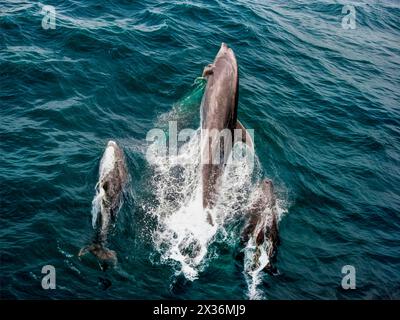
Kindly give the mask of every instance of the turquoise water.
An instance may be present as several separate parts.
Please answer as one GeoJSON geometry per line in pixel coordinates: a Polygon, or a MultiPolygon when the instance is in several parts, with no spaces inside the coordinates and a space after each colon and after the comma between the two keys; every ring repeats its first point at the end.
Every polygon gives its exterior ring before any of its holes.
{"type": "Polygon", "coordinates": [[[257,178],[268,177],[274,181],[282,211],[279,227],[281,240],[277,257],[278,276],[262,275],[256,289],[264,299],[373,299],[400,298],[400,26],[400,3],[396,1],[352,1],[356,11],[356,28],[346,30],[341,27],[343,2],[329,1],[143,1],[46,1],[56,8],[56,29],[43,29],[40,2],[14,0],[0,3],[0,121],[1,276],[0,293],[2,298],[87,299],[251,299],[249,285],[243,273],[243,262],[237,259],[240,218],[222,227],[208,245],[206,255],[192,279],[183,272],[181,263],[166,256],[171,243],[161,237],[167,226],[158,220],[163,211],[173,215],[185,194],[176,194],[185,179],[169,172],[160,174],[146,159],[146,133],[155,127],[166,128],[170,119],[178,120],[178,127],[198,128],[200,121],[199,107],[204,83],[195,80],[213,59],[222,41],[228,43],[236,53],[240,70],[239,120],[254,131],[257,157],[257,178]],[[93,258],[78,259],[77,253],[92,237],[91,211],[100,160],[108,139],[115,139],[125,151],[131,177],[130,194],[120,213],[109,245],[118,255],[118,265],[103,272],[93,258]],[[43,290],[41,286],[41,268],[49,264],[56,268],[57,290],[43,290]],[[343,265],[353,265],[356,270],[356,290],[341,289],[343,265]]]}

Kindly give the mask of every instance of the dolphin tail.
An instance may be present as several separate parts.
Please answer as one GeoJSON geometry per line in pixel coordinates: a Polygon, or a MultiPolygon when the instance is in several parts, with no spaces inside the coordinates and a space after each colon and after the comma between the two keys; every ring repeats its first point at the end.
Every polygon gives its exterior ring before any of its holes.
{"type": "Polygon", "coordinates": [[[270,262],[264,267],[263,271],[271,275],[272,276],[276,276],[280,274],[278,269],[277,268],[273,263],[270,262]]]}
{"type": "Polygon", "coordinates": [[[109,261],[114,263],[114,265],[117,261],[117,259],[116,252],[105,247],[100,244],[93,243],[82,248],[79,252],[78,257],[84,256],[85,255],[90,252],[91,253],[100,260],[103,261],[109,261]]]}
{"type": "Polygon", "coordinates": [[[247,145],[253,152],[254,150],[254,145],[253,140],[250,134],[249,133],[241,123],[238,119],[237,121],[235,130],[236,129],[240,129],[241,131],[241,141],[247,145]]]}
{"type": "Polygon", "coordinates": [[[267,235],[266,236],[271,245],[268,252],[269,259],[270,259],[267,265],[265,266],[264,271],[272,275],[278,275],[279,273],[278,269],[276,268],[274,264],[276,261],[277,251],[277,247],[280,241],[279,238],[276,220],[275,216],[274,216],[272,225],[267,235]]]}

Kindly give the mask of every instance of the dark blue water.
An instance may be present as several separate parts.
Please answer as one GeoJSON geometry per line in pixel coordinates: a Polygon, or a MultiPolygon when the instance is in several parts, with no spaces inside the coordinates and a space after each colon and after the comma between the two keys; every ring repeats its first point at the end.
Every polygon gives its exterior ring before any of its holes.
{"type": "MultiPolygon", "coordinates": [[[[343,3],[335,1],[127,1],[46,1],[56,7],[56,29],[43,29],[40,2],[13,0],[0,3],[0,160],[1,238],[0,298],[46,298],[145,299],[166,298],[189,299],[249,299],[249,288],[243,273],[243,263],[236,258],[235,232],[210,242],[207,255],[198,270],[197,279],[186,279],[177,260],[166,259],[158,240],[160,226],[155,214],[163,211],[158,186],[166,182],[154,180],[155,171],[146,159],[146,134],[151,128],[164,126],[171,114],[181,127],[198,128],[202,83],[193,84],[205,66],[212,61],[223,40],[236,52],[240,70],[239,118],[246,127],[254,129],[259,177],[270,177],[274,182],[284,211],[279,224],[281,241],[277,257],[278,276],[263,275],[257,288],[266,299],[400,299],[400,2],[394,0],[353,2],[356,12],[356,29],[342,29],[343,3]],[[124,148],[131,177],[131,196],[121,210],[109,246],[118,254],[118,265],[103,272],[94,258],[78,259],[77,253],[92,237],[91,210],[100,159],[109,138],[115,140],[124,148]],[[41,286],[43,265],[52,265],[56,268],[57,290],[44,290],[41,286]],[[356,271],[356,290],[346,290],[341,287],[343,265],[353,265],[356,271]],[[106,290],[104,278],[112,283],[106,290]]],[[[181,182],[172,180],[168,183],[173,191],[181,182]]]]}

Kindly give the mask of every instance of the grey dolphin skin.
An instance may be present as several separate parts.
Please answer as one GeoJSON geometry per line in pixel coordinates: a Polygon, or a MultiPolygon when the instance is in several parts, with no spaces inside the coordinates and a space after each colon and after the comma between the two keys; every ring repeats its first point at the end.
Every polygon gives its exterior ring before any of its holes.
{"type": "Polygon", "coordinates": [[[254,254],[251,268],[256,269],[259,267],[260,263],[259,259],[262,252],[262,248],[266,248],[266,252],[269,261],[264,269],[267,271],[273,271],[271,260],[276,254],[277,246],[279,242],[277,221],[276,202],[272,181],[266,179],[261,182],[258,196],[248,211],[246,216],[247,220],[246,224],[242,233],[242,242],[248,243],[250,240],[255,247],[255,254],[254,254]]]}
{"type": "MultiPolygon", "coordinates": [[[[239,83],[238,66],[234,52],[223,42],[213,63],[204,68],[203,75],[207,80],[207,84],[201,105],[202,131],[202,172],[203,198],[203,208],[212,208],[215,204],[218,180],[222,172],[225,163],[221,163],[221,158],[226,160],[233,143],[234,133],[234,129],[242,129],[242,140],[252,147],[252,143],[251,138],[237,119],[238,99],[238,87],[239,83]],[[216,132],[222,133],[227,130],[230,132],[232,139],[230,147],[222,144],[219,139],[213,139],[212,132],[216,132]],[[215,150],[220,152],[216,155],[215,150]]],[[[208,218],[210,223],[212,224],[211,218],[209,214],[208,218]]]]}
{"type": "Polygon", "coordinates": [[[126,185],[128,176],[126,163],[122,149],[113,141],[109,141],[100,163],[99,170],[99,180],[96,186],[97,193],[93,203],[95,216],[92,224],[96,231],[92,244],[86,246],[80,250],[78,256],[82,256],[89,252],[102,261],[107,260],[111,261],[115,263],[117,260],[115,252],[106,248],[107,238],[112,225],[115,221],[119,210],[122,205],[123,195],[124,189],[126,185]]]}

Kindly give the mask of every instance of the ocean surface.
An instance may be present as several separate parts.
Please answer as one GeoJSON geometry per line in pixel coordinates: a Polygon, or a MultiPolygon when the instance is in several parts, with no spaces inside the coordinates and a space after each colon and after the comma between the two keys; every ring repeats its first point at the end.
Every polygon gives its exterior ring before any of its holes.
{"type": "Polygon", "coordinates": [[[368,1],[264,1],[260,0],[160,1],[30,1],[10,0],[0,4],[0,290],[0,299],[400,299],[400,2],[396,0],[368,1]],[[200,125],[200,105],[205,83],[200,77],[205,66],[213,61],[222,41],[235,51],[240,71],[238,118],[248,128],[254,129],[256,158],[252,171],[246,161],[225,174],[219,210],[226,218],[213,229],[205,222],[194,196],[198,186],[198,135],[180,147],[181,155],[189,160],[182,168],[153,153],[146,135],[153,128],[167,129],[171,120],[177,121],[178,128],[198,129],[200,125]],[[118,264],[105,270],[93,256],[77,257],[79,250],[90,242],[93,235],[92,208],[101,157],[109,139],[115,140],[124,150],[131,180],[108,245],[118,255],[118,264]],[[260,273],[252,280],[244,271],[244,262],[239,257],[243,211],[256,183],[265,177],[273,180],[278,198],[280,243],[276,259],[277,274],[260,273]],[[44,290],[41,285],[44,265],[53,265],[56,271],[56,290],[44,290]],[[356,289],[342,289],[342,268],[347,265],[354,266],[356,289]],[[55,29],[42,26],[43,5],[55,6],[55,29]],[[197,238],[201,255],[196,257],[178,250],[184,241],[189,245],[197,238]],[[349,11],[341,12],[345,4],[352,4],[355,14],[352,29],[341,25],[349,11]]]}

